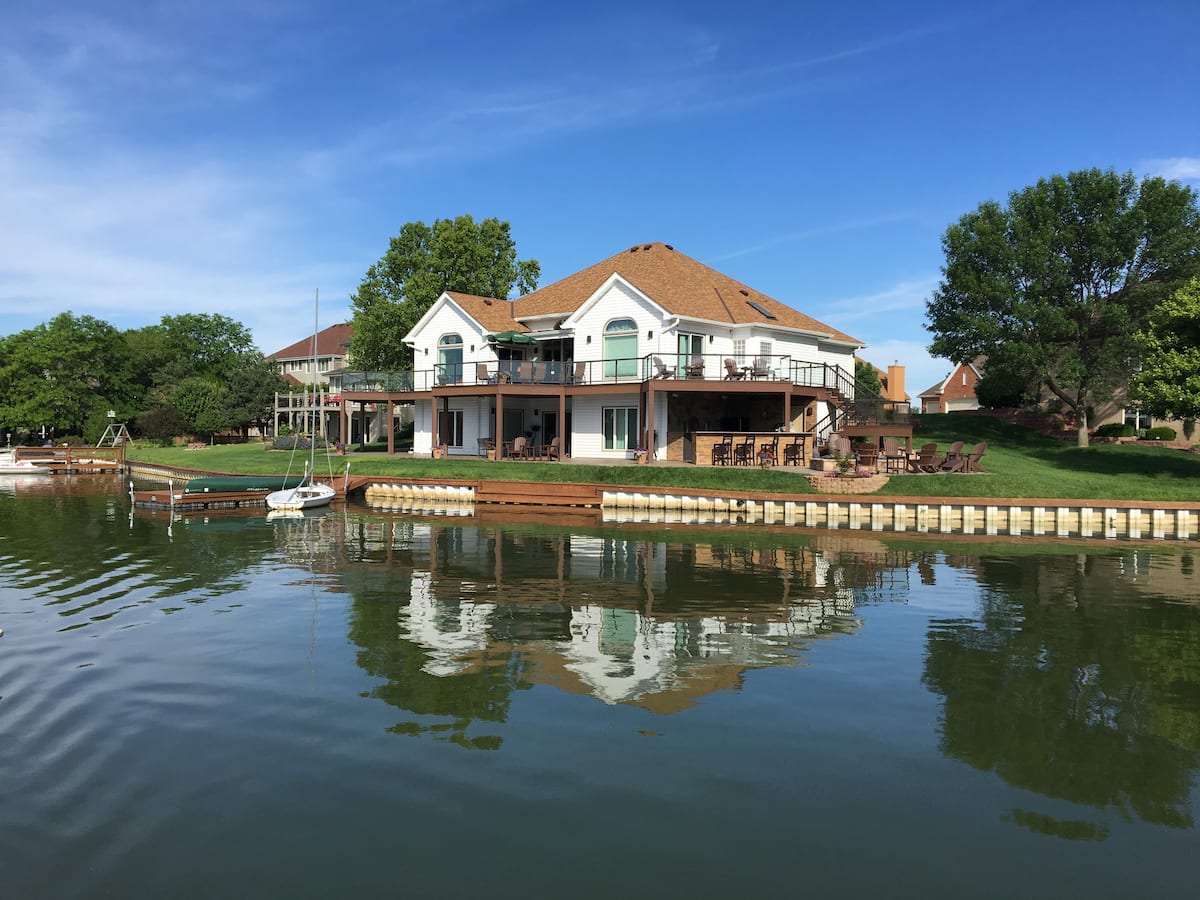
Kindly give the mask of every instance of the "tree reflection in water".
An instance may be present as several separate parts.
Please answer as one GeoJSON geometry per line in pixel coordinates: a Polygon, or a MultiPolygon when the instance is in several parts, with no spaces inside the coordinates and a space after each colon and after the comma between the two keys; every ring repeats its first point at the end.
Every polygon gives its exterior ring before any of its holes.
{"type": "MultiPolygon", "coordinates": [[[[943,698],[940,746],[944,754],[1001,776],[1008,784],[1056,798],[1175,828],[1193,826],[1189,795],[1200,754],[1200,612],[1194,604],[1169,601],[1197,595],[1190,578],[1190,559],[1163,558],[1157,579],[1137,570],[1148,558],[1131,551],[1113,555],[1010,557],[980,557],[970,561],[983,588],[978,619],[933,621],[929,628],[924,683],[943,698]]],[[[1012,821],[1031,830],[1073,839],[1104,839],[1107,829],[1084,822],[1060,821],[1043,813],[1013,810],[1012,821]]]]}

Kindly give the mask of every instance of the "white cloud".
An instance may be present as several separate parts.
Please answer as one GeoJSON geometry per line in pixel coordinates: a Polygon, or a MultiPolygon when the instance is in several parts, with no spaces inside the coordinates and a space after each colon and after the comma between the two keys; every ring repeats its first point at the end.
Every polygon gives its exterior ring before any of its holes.
{"type": "Polygon", "coordinates": [[[1147,160],[1142,167],[1150,174],[1165,178],[1169,180],[1188,181],[1195,181],[1200,180],[1200,157],[1174,157],[1176,158],[1156,159],[1147,160]]]}

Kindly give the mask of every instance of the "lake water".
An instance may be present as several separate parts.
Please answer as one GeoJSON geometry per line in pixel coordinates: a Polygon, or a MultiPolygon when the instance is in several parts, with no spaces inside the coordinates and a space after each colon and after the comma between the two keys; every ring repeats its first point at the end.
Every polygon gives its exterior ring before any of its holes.
{"type": "Polygon", "coordinates": [[[178,519],[131,509],[116,479],[0,480],[0,888],[3,897],[1100,897],[1193,896],[1200,807],[1200,585],[1191,548],[864,536],[790,529],[603,527],[585,522],[409,518],[350,507],[303,519],[234,512],[178,519]]]}

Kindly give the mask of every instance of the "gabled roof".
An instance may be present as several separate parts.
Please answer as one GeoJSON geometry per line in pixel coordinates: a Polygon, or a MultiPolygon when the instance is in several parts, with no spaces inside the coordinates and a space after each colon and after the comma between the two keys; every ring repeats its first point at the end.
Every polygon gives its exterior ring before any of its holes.
{"type": "MultiPolygon", "coordinates": [[[[347,345],[353,332],[353,327],[347,323],[339,323],[320,330],[317,335],[317,357],[343,357],[347,355],[347,345]]],[[[311,335],[267,356],[278,360],[311,359],[313,354],[311,335]]]]}
{"type": "Polygon", "coordinates": [[[982,376],[987,357],[981,354],[971,361],[959,363],[945,378],[919,394],[919,398],[933,399],[939,397],[944,391],[949,382],[964,366],[972,369],[978,378],[982,376]]]}
{"type": "Polygon", "coordinates": [[[517,320],[542,316],[571,314],[616,273],[672,315],[723,323],[787,328],[826,335],[833,340],[861,346],[862,342],[751,288],[661,243],[635,246],[512,302],[512,314],[517,320]]]}

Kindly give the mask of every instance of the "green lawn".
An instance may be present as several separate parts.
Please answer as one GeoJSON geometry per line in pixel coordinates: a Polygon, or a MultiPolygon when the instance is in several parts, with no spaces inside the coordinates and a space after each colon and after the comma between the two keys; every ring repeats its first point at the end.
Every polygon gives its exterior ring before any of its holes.
{"type": "MultiPolygon", "coordinates": [[[[989,475],[898,475],[874,496],[981,497],[1200,501],[1200,454],[1153,446],[1102,444],[1085,449],[985,417],[945,415],[921,417],[914,442],[938,441],[943,450],[954,440],[963,440],[968,447],[982,440],[990,444],[982,462],[989,475]]],[[[489,479],[558,482],[579,482],[664,487],[792,492],[812,492],[805,480],[793,469],[581,465],[571,463],[495,462],[469,457],[434,460],[351,452],[344,457],[318,455],[317,472],[340,472],[349,461],[353,474],[420,478],[489,479]]],[[[303,469],[303,455],[265,451],[261,444],[214,446],[194,452],[179,448],[129,448],[129,459],[220,473],[281,473],[303,469]]]]}

